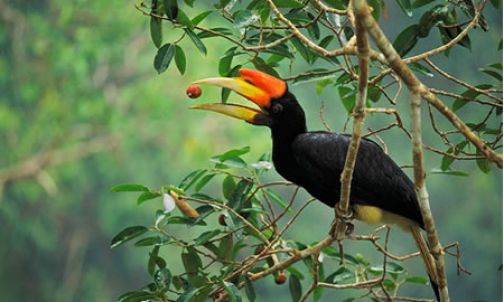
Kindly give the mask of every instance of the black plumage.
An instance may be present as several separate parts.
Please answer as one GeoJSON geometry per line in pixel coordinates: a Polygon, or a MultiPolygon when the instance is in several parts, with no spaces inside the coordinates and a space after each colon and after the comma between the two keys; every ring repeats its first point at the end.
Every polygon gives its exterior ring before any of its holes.
{"type": "MultiPolygon", "coordinates": [[[[272,131],[273,149],[273,160],[276,170],[285,178],[303,187],[313,196],[327,205],[332,207],[339,201],[340,191],[340,175],[343,169],[347,150],[351,139],[349,135],[321,131],[313,132],[307,132],[304,112],[293,95],[288,92],[280,98],[272,100],[269,112],[271,119],[270,127],[272,131]]],[[[376,207],[409,219],[423,228],[423,221],[414,190],[414,185],[408,177],[388,155],[384,153],[381,147],[371,140],[362,138],[356,161],[351,188],[350,205],[364,205],[376,207]]]]}

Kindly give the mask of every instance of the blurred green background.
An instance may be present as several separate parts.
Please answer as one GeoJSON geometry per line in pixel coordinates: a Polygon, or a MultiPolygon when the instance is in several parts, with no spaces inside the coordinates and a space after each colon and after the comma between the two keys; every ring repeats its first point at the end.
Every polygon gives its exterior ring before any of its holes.
{"type": "MultiPolygon", "coordinates": [[[[134,1],[0,0],[0,301],[112,301],[123,292],[143,286],[149,278],[145,268],[149,250],[129,246],[111,250],[108,244],[113,235],[126,226],[152,223],[155,210],[161,207],[161,201],[151,201],[137,208],[134,196],[111,194],[108,188],[120,183],[140,183],[153,187],[177,182],[192,170],[209,165],[208,157],[231,149],[251,145],[250,161],[271,149],[267,128],[258,128],[216,115],[190,111],[184,87],[193,80],[217,74],[218,57],[230,46],[217,39],[207,39],[208,56],[202,56],[189,41],[182,42],[188,57],[188,70],[183,77],[173,68],[159,76],[151,66],[156,50],[148,36],[149,20],[134,9],[134,1]]],[[[428,179],[432,208],[443,243],[459,241],[462,247],[462,263],[473,274],[457,276],[454,257],[448,257],[447,268],[452,301],[502,301],[502,172],[494,168],[489,174],[482,173],[473,162],[456,162],[453,167],[469,172],[469,177],[430,175],[428,179]]],[[[502,51],[496,51],[502,36],[502,4],[500,11],[488,6],[485,14],[492,30],[483,36],[479,30],[472,37],[473,52],[456,46],[449,59],[439,56],[433,61],[472,84],[476,84],[489,79],[474,71],[477,67],[502,61],[502,51]]],[[[326,104],[326,119],[334,130],[341,131],[347,114],[336,96],[336,89],[326,89],[323,95],[317,97],[313,83],[290,87],[306,109],[310,129],[323,129],[318,112],[322,101],[326,104]]],[[[316,203],[311,206],[288,236],[310,242],[325,237],[333,215],[324,205],[316,203]]],[[[398,129],[384,134],[391,156],[400,164],[410,163],[410,147],[398,129]]],[[[258,283],[259,301],[290,301],[287,285],[276,286],[268,279],[258,283]]],[[[386,32],[393,37],[410,22],[392,2],[388,8],[389,18],[382,23],[386,32]]],[[[413,251],[413,240],[396,230],[392,235],[391,249],[396,254],[413,251]]],[[[370,245],[350,243],[350,251],[379,259],[370,245]]],[[[365,123],[375,129],[391,121],[389,117],[370,115],[365,123]]],[[[430,85],[451,90],[453,85],[437,76],[423,79],[430,85]]],[[[459,111],[467,122],[481,118],[481,113],[469,109],[459,111]]],[[[426,153],[428,170],[439,167],[440,156],[426,153]]],[[[444,148],[425,122],[427,143],[444,148]]],[[[414,273],[423,274],[419,259],[404,264],[414,273]]],[[[204,100],[218,101],[220,91],[204,91],[204,100]]],[[[440,39],[432,34],[433,42],[426,39],[415,51],[426,49],[440,39]]],[[[339,301],[337,291],[328,291],[323,301],[339,301]]],[[[403,119],[408,124],[408,105],[405,101],[397,106],[404,112],[403,119]]],[[[197,4],[186,12],[192,17],[201,11],[197,4]]],[[[205,21],[207,25],[221,22],[216,14],[205,21]]],[[[167,24],[164,41],[175,38],[167,24]]],[[[372,228],[358,224],[356,232],[363,233],[372,228]]],[[[298,62],[293,71],[303,71],[308,67],[298,62]]],[[[170,265],[179,266],[175,252],[170,265]]],[[[220,190],[217,183],[207,189],[216,192],[220,190]]],[[[272,170],[267,177],[279,179],[272,170]]],[[[427,286],[422,294],[429,295],[430,290],[427,286]]],[[[280,73],[289,76],[285,67],[280,73]]]]}

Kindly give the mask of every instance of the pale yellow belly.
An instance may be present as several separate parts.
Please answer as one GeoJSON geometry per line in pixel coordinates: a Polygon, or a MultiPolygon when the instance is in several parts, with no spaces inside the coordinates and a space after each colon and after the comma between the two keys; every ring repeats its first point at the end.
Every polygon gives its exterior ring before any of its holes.
{"type": "Polygon", "coordinates": [[[355,213],[356,219],[369,224],[378,224],[397,225],[405,230],[409,229],[413,225],[418,224],[412,220],[379,208],[378,207],[363,205],[352,205],[355,213]]]}

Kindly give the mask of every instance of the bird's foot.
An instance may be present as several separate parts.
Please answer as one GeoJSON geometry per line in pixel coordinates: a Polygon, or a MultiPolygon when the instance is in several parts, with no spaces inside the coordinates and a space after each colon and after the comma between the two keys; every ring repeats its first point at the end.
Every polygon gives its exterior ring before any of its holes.
{"type": "Polygon", "coordinates": [[[343,239],[353,233],[354,226],[351,222],[355,217],[354,210],[353,212],[351,208],[346,211],[342,211],[339,207],[336,207],[336,218],[333,222],[329,233],[331,236],[340,240],[343,239]]]}
{"type": "Polygon", "coordinates": [[[352,208],[350,207],[345,211],[339,207],[336,207],[336,217],[341,220],[345,222],[348,222],[354,219],[355,219],[355,214],[352,208]]]}

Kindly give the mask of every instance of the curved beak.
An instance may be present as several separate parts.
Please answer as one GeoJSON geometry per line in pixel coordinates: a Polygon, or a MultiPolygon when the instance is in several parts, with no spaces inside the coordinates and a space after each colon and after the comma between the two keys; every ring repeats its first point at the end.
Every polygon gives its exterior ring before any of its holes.
{"type": "Polygon", "coordinates": [[[198,109],[216,112],[235,118],[246,121],[251,124],[268,126],[271,125],[271,119],[268,114],[262,111],[256,109],[241,105],[225,103],[213,103],[209,104],[201,104],[193,105],[189,108],[194,109],[198,109]]]}
{"type": "Polygon", "coordinates": [[[258,106],[259,110],[245,106],[226,103],[220,103],[193,105],[191,109],[199,109],[212,111],[243,120],[256,125],[271,125],[272,120],[267,111],[270,106],[271,99],[279,97],[285,93],[287,89],[285,82],[270,75],[257,70],[249,69],[241,69],[239,77],[214,77],[202,79],[192,83],[194,84],[205,84],[217,86],[229,89],[248,99],[258,106]]]}

